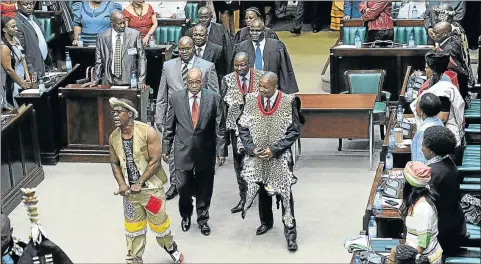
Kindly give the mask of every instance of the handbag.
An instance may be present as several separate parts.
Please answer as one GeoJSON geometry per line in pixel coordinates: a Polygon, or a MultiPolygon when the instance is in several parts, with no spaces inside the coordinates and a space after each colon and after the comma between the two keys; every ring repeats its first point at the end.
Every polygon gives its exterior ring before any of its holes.
{"type": "Polygon", "coordinates": [[[463,211],[465,215],[466,221],[472,224],[480,226],[481,220],[481,202],[479,198],[474,197],[469,194],[465,194],[462,198],[460,203],[463,211]]]}

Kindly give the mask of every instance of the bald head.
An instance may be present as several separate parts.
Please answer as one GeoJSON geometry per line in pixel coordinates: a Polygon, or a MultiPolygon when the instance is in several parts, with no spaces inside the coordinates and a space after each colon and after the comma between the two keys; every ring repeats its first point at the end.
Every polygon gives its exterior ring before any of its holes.
{"type": "Polygon", "coordinates": [[[267,98],[271,98],[274,94],[278,87],[278,78],[276,74],[272,72],[267,72],[265,73],[264,73],[259,82],[259,91],[262,95],[263,97],[267,98]]]}
{"type": "Polygon", "coordinates": [[[246,75],[249,71],[249,67],[248,54],[245,52],[237,52],[234,58],[234,70],[241,76],[246,76],[246,75]]]}
{"type": "Polygon", "coordinates": [[[124,17],[121,11],[116,10],[112,12],[111,15],[110,19],[112,27],[115,31],[120,33],[125,31],[125,24],[124,17]]]}
{"type": "Polygon", "coordinates": [[[210,25],[212,17],[212,12],[210,8],[206,7],[201,7],[198,11],[199,22],[203,24],[207,27],[210,25]]]}
{"type": "Polygon", "coordinates": [[[187,74],[187,82],[188,90],[194,95],[198,94],[202,89],[202,72],[200,69],[196,68],[193,68],[189,70],[187,74]]]}
{"type": "Polygon", "coordinates": [[[437,42],[439,43],[443,41],[450,36],[451,36],[452,28],[451,24],[448,22],[440,22],[433,26],[433,39],[437,42]]]}

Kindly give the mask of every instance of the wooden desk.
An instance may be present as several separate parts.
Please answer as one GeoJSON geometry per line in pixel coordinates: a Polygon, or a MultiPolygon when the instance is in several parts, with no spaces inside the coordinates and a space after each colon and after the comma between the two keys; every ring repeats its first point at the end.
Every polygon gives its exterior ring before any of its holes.
{"type": "MultiPolygon", "coordinates": [[[[371,216],[374,215],[378,226],[378,237],[381,238],[385,237],[400,238],[404,228],[403,221],[401,217],[398,209],[392,208],[383,208],[382,214],[375,214],[372,209],[373,209],[374,198],[378,187],[381,182],[384,168],[384,162],[380,162],[377,168],[376,172],[370,192],[366,208],[365,214],[363,218],[363,230],[368,230],[368,224],[371,216]]],[[[393,168],[393,170],[401,170],[403,169],[397,168],[393,168]]]]}
{"type": "MultiPolygon", "coordinates": [[[[406,145],[406,148],[400,148],[396,146],[392,152],[393,156],[393,168],[404,168],[407,162],[411,160],[411,145],[406,145]]],[[[396,113],[397,109],[393,109],[390,114],[390,118],[385,137],[383,142],[381,151],[380,156],[380,161],[385,162],[387,152],[388,152],[389,141],[389,137],[391,129],[396,123],[397,116],[396,113]]],[[[414,118],[414,114],[404,114],[403,118],[414,118]]],[[[414,136],[415,129],[414,127],[413,134],[414,136]]]]}
{"type": "Polygon", "coordinates": [[[376,94],[298,94],[302,104],[301,111],[306,120],[305,124],[301,128],[301,138],[345,138],[368,139],[370,144],[369,148],[370,166],[372,170],[373,144],[373,122],[372,113],[376,98],[376,94]]]}
{"type": "Polygon", "coordinates": [[[76,81],[78,79],[82,78],[83,73],[79,71],[80,65],[76,64],[72,70],[58,80],[45,91],[42,95],[36,94],[20,94],[15,98],[19,105],[24,104],[32,104],[36,112],[41,161],[43,165],[56,165],[59,159],[59,154],[62,144],[62,130],[63,120],[61,117],[62,108],[58,97],[58,89],[76,81]]]}
{"type": "Polygon", "coordinates": [[[60,161],[71,162],[109,162],[109,150],[108,141],[110,134],[114,128],[111,112],[111,107],[108,100],[112,97],[123,98],[131,100],[139,113],[139,120],[146,123],[146,112],[149,94],[147,88],[144,92],[136,89],[111,89],[109,85],[104,85],[92,88],[82,88],[77,84],[71,84],[59,89],[59,96],[63,102],[64,107],[63,112],[63,145],[60,151],[60,161]]]}
{"type": "MultiPolygon", "coordinates": [[[[173,45],[157,45],[155,48],[145,47],[145,51],[147,60],[147,65],[146,84],[152,87],[154,91],[154,98],[156,98],[157,91],[159,86],[162,72],[163,63],[168,60],[172,57],[173,45]]],[[[80,71],[85,74],[86,68],[95,65],[95,46],[80,47],[74,46],[67,46],[66,48],[71,58],[73,65],[80,64],[80,71]]]]}
{"type": "Polygon", "coordinates": [[[397,101],[404,78],[407,65],[417,69],[423,69],[425,62],[424,57],[427,52],[432,49],[432,46],[419,46],[415,48],[355,48],[354,45],[338,45],[330,49],[330,66],[331,94],[337,94],[347,90],[344,79],[344,72],[347,70],[358,70],[381,69],[386,70],[387,75],[385,79],[383,90],[391,92],[391,101],[397,101]]]}
{"type": "Polygon", "coordinates": [[[32,105],[28,105],[24,111],[8,120],[1,129],[1,193],[2,209],[7,216],[21,201],[22,194],[20,188],[29,188],[36,187],[44,178],[44,172],[41,164],[35,114],[35,111],[32,105]]]}

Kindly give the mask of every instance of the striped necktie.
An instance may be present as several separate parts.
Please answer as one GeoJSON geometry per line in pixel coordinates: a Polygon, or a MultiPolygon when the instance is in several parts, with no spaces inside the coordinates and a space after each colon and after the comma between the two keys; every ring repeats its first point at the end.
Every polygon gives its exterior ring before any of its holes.
{"type": "Polygon", "coordinates": [[[184,85],[185,88],[187,88],[187,75],[188,69],[188,65],[187,63],[185,64],[184,65],[182,69],[182,78],[184,85]]]}
{"type": "Polygon", "coordinates": [[[114,74],[116,77],[120,77],[122,72],[122,64],[121,49],[122,51],[121,42],[121,34],[117,34],[115,50],[114,59],[114,74]]]}

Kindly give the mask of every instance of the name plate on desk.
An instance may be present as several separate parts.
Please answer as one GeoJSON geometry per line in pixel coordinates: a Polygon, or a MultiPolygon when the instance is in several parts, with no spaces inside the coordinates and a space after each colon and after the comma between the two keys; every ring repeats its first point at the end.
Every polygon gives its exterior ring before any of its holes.
{"type": "Polygon", "coordinates": [[[109,88],[114,89],[130,89],[130,86],[125,86],[113,85],[109,88]]]}

